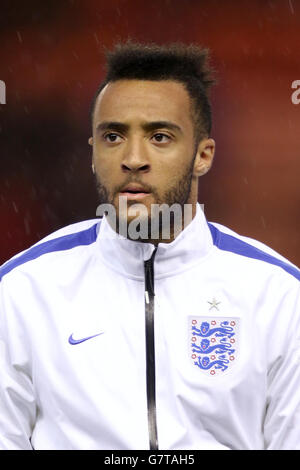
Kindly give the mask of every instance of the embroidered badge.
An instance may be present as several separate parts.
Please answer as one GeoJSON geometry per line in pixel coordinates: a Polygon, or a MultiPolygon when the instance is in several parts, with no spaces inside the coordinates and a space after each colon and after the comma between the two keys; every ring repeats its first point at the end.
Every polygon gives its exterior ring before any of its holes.
{"type": "Polygon", "coordinates": [[[193,364],[202,372],[210,376],[215,376],[223,374],[231,368],[236,362],[238,348],[239,318],[223,317],[196,317],[189,317],[190,341],[190,356],[193,364]]]}

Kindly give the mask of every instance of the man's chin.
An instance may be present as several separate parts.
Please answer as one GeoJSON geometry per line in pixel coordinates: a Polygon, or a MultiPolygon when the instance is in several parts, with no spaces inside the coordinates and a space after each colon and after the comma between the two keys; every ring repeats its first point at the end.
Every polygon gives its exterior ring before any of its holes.
{"type": "Polygon", "coordinates": [[[131,199],[123,196],[115,198],[114,205],[116,212],[117,216],[124,224],[127,220],[128,225],[136,219],[145,221],[147,219],[151,216],[151,206],[153,202],[151,200],[144,202],[138,199],[131,199]]]}
{"type": "Polygon", "coordinates": [[[110,213],[108,216],[108,220],[111,226],[119,235],[132,240],[155,243],[155,240],[165,240],[167,242],[174,238],[182,231],[185,214],[184,204],[176,203],[171,204],[158,202],[153,196],[148,198],[145,203],[139,202],[123,197],[118,193],[113,199],[113,203],[110,207],[110,213]]]}
{"type": "Polygon", "coordinates": [[[147,216],[142,217],[140,216],[127,216],[121,215],[116,217],[116,230],[118,234],[126,238],[137,241],[146,240],[150,239],[151,229],[151,218],[147,216]]]}

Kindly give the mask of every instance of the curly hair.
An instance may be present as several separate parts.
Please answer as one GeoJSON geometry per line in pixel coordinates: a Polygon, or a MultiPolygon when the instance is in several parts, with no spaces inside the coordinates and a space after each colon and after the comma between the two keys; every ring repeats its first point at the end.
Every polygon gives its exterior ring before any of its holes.
{"type": "Polygon", "coordinates": [[[92,124],[96,101],[101,90],[110,82],[125,79],[132,79],[158,81],[163,80],[173,80],[182,83],[189,94],[192,105],[192,117],[194,121],[195,136],[197,141],[210,134],[212,124],[211,107],[209,97],[210,88],[215,83],[214,72],[208,63],[209,55],[209,50],[193,44],[174,43],[163,45],[151,43],[146,44],[129,41],[125,43],[118,43],[112,51],[106,51],[107,69],[105,78],[98,88],[91,104],[90,115],[92,124]]]}

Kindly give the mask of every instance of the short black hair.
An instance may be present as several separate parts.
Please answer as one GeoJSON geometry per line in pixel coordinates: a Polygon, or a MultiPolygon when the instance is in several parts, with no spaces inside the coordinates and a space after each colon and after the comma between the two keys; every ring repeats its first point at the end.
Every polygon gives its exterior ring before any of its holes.
{"type": "Polygon", "coordinates": [[[134,42],[130,40],[124,43],[119,43],[110,51],[106,51],[107,71],[105,78],[98,88],[91,104],[90,117],[92,125],[95,106],[97,98],[102,89],[110,82],[126,79],[154,80],[152,81],[167,80],[178,81],[184,85],[191,98],[196,140],[200,141],[204,136],[210,136],[212,124],[211,107],[209,97],[210,88],[215,83],[214,72],[208,63],[209,55],[209,50],[193,44],[174,43],[163,45],[151,43],[146,44],[134,42]]]}

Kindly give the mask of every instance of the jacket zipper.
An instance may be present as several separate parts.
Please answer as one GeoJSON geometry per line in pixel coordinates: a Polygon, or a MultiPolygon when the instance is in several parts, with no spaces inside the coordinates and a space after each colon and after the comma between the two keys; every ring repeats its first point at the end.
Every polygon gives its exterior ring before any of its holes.
{"type": "Polygon", "coordinates": [[[150,450],[158,450],[157,422],[156,413],[156,400],[155,377],[155,347],[154,324],[154,298],[155,294],[154,289],[154,258],[156,253],[157,247],[156,247],[152,254],[151,259],[144,261],[145,291],[145,325],[146,347],[146,372],[147,394],[148,426],[150,450]]]}

